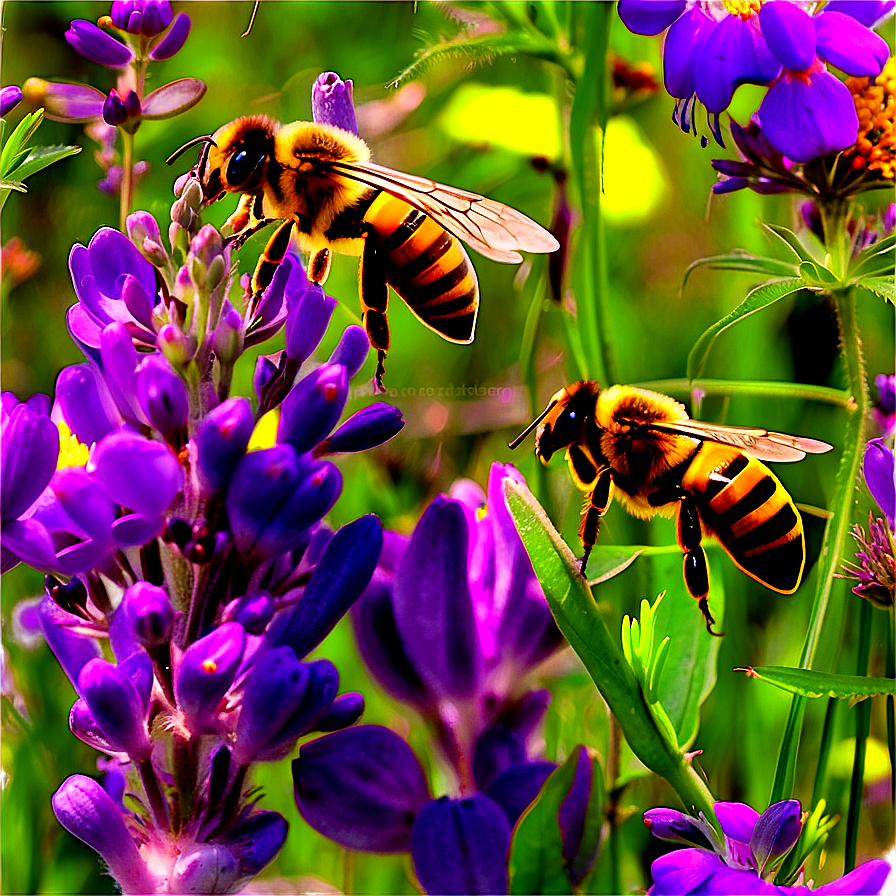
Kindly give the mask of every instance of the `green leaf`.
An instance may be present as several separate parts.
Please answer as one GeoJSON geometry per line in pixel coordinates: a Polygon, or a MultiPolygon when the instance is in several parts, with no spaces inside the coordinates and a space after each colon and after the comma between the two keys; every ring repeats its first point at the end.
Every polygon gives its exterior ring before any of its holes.
{"type": "Polygon", "coordinates": [[[799,275],[806,285],[811,288],[820,288],[825,289],[836,288],[840,288],[842,285],[838,278],[828,269],[824,266],[814,261],[807,261],[799,263],[799,275]]]}
{"type": "Polygon", "coordinates": [[[11,170],[15,160],[43,120],[43,110],[40,109],[25,116],[4,144],[0,156],[0,173],[5,178],[11,170]]]}
{"type": "MultiPolygon", "coordinates": [[[[678,742],[683,750],[692,745],[698,734],[700,708],[715,686],[718,654],[722,639],[710,636],[696,602],[686,589],[682,574],[682,557],[679,550],[672,553],[646,555],[641,561],[648,569],[648,590],[654,593],[665,591],[665,596],[655,609],[656,620],[654,640],[659,643],[668,636],[669,644],[656,689],[657,701],[663,706],[675,731],[678,742]]],[[[721,566],[729,560],[721,549],[708,544],[707,553],[711,569],[710,609],[718,624],[718,629],[723,629],[724,593],[722,585],[721,566]]]]}
{"type": "Polygon", "coordinates": [[[849,700],[855,702],[873,696],[896,694],[896,681],[891,678],[881,678],[845,675],[813,670],[779,666],[761,666],[745,668],[747,676],[765,681],[782,690],[805,697],[814,698],[827,696],[849,700]]]}
{"type": "Polygon", "coordinates": [[[893,250],[896,245],[896,234],[892,234],[867,246],[853,261],[850,272],[852,276],[879,273],[885,271],[893,271],[894,267],[893,250]]]}
{"type": "Polygon", "coordinates": [[[564,858],[562,837],[559,821],[559,812],[573,784],[577,766],[583,747],[576,747],[567,758],[546,780],[537,797],[520,818],[514,829],[509,859],[510,894],[571,894],[573,890],[569,870],[578,875],[586,872],[597,851],[603,817],[603,774],[597,757],[589,754],[591,764],[592,786],[587,807],[582,841],[575,857],[570,862],[564,858]]]}
{"type": "Polygon", "coordinates": [[[789,247],[800,261],[810,261],[817,260],[813,256],[803,244],[795,233],[787,228],[777,225],[763,223],[762,226],[766,228],[769,232],[778,237],[785,245],[789,247]]]}
{"type": "Polygon", "coordinates": [[[81,151],[81,147],[76,145],[70,146],[46,146],[36,147],[27,154],[21,163],[14,166],[14,173],[19,180],[23,180],[30,176],[63,159],[75,155],[81,151]]]}
{"type": "Polygon", "coordinates": [[[698,339],[688,357],[687,374],[689,379],[693,379],[701,375],[711,349],[717,337],[729,327],[784,298],[805,288],[803,281],[798,279],[784,279],[765,283],[751,291],[740,305],[727,315],[707,329],[698,339]]]}
{"type": "Polygon", "coordinates": [[[856,285],[888,301],[892,304],[896,304],[896,286],[892,277],[871,277],[868,276],[857,279],[856,285]]]}
{"type": "Polygon", "coordinates": [[[729,253],[698,259],[690,264],[684,275],[681,289],[683,291],[692,272],[703,265],[715,269],[749,272],[774,277],[796,277],[799,271],[796,264],[771,257],[754,255],[744,250],[736,249],[729,253]]]}
{"type": "Polygon", "coordinates": [[[593,586],[605,582],[626,570],[643,551],[641,547],[607,546],[596,545],[589,558],[588,567],[589,578],[588,585],[593,586]]]}

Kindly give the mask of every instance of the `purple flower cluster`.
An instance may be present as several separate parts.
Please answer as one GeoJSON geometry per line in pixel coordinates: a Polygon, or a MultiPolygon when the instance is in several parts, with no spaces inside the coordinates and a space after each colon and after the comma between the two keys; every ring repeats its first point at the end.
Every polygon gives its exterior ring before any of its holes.
{"type": "MultiPolygon", "coordinates": [[[[394,697],[414,707],[427,724],[434,743],[456,780],[457,796],[432,797],[422,766],[409,745],[389,729],[366,725],[331,734],[303,746],[293,765],[296,798],[301,814],[315,828],[346,847],[375,852],[412,852],[416,874],[427,893],[498,893],[507,891],[507,855],[512,827],[555,766],[541,759],[538,729],[550,698],[547,691],[527,689],[526,681],[531,672],[563,643],[506,506],[501,483],[506,478],[523,481],[513,466],[493,464],[486,494],[472,481],[457,482],[449,497],[437,497],[423,514],[410,539],[387,531],[382,556],[371,582],[351,612],[360,653],[376,680],[394,697]]],[[[570,805],[585,806],[591,789],[591,766],[583,749],[570,805]]],[[[581,818],[574,812],[559,825],[570,841],[581,836],[581,818]]]]}
{"type": "Polygon", "coordinates": [[[131,172],[125,172],[115,150],[117,131],[132,135],[144,120],[165,120],[182,113],[198,103],[206,91],[206,85],[198,79],[186,78],[169,82],[148,93],[144,90],[148,64],[169,59],[182,49],[190,33],[191,19],[185,12],[174,15],[169,0],[117,0],[112,3],[111,14],[101,17],[98,24],[79,19],[73,20],[64,38],[83,57],[118,73],[116,86],[106,93],[88,85],[46,81],[32,77],[25,83],[24,92],[31,102],[44,106],[46,116],[52,120],[86,124],[89,135],[101,145],[95,158],[107,174],[98,186],[111,195],[118,195],[125,175],[132,181],[147,172],[147,162],[131,161],[131,172]]]}
{"type": "Polygon", "coordinates": [[[678,101],[675,118],[686,133],[694,129],[694,105],[698,100],[710,115],[709,126],[717,142],[722,143],[718,116],[729,106],[737,86],[747,83],[769,87],[758,110],[764,135],[775,150],[794,162],[807,162],[825,154],[843,150],[855,143],[860,124],[849,89],[826,68],[828,64],[853,76],[878,76],[890,54],[886,42],[870,28],[893,9],[895,3],[831,1],[808,13],[801,4],[782,0],[772,3],[745,2],[733,3],[639,0],[619,0],[618,11],[623,23],[633,33],[653,35],[666,31],[663,59],[665,87],[678,101]]]}
{"type": "Polygon", "coordinates": [[[654,836],[672,842],[688,844],[690,848],[676,850],[656,859],[651,866],[653,885],[648,892],[652,894],[717,894],[723,896],[734,894],[766,894],[770,896],[801,896],[811,894],[878,894],[891,868],[884,860],[869,861],[845,876],[813,890],[806,886],[781,886],[770,882],[781,861],[795,845],[802,831],[801,806],[797,800],[785,800],[769,807],[761,816],[746,803],[716,802],[714,808],[724,836],[721,843],[712,827],[706,821],[666,808],[649,810],[644,816],[644,822],[654,836]]]}
{"type": "MultiPolygon", "coordinates": [[[[40,629],[78,693],[69,718],[72,733],[110,758],[104,785],[78,774],[62,784],[52,804],[64,827],[98,851],[124,892],[236,892],[277,854],[288,828],[281,814],[258,809],[249,777],[252,764],[285,758],[308,732],[338,732],[357,721],[365,706],[361,694],[340,694],[338,669],[326,659],[306,659],[365,589],[379,560],[383,535],[377,517],[365,516],[333,533],[323,520],[343,489],[333,454],[366,450],[392,438],[404,425],[398,409],[382,403],[370,404],[341,423],[351,380],[366,361],[370,346],[362,327],[349,327],[324,365],[308,365],[329,325],[336,301],[308,281],[296,257],[287,256],[261,297],[244,296],[242,312],[230,300],[233,284],[230,251],[214,228],[202,225],[188,195],[174,204],[167,248],[157,221],[144,211],[129,216],[126,234],[105,227],[70,253],[70,269],[77,300],[67,314],[68,329],[87,360],[60,372],[54,401],[39,395],[24,403],[5,393],[2,406],[2,570],[23,561],[47,574],[47,593],[39,608],[40,629]],[[254,382],[257,402],[229,394],[233,368],[243,352],[284,330],[286,350],[257,360],[254,382]],[[125,776],[137,802],[122,803],[125,776]],[[277,420],[264,437],[260,419],[277,420]]],[[[163,21],[141,4],[120,4],[131,9],[128,27],[153,30],[163,21]]]]}

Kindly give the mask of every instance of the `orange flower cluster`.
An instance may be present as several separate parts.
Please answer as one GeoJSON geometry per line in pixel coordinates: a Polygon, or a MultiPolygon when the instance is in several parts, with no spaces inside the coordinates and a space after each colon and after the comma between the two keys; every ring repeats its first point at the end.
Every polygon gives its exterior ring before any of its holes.
{"type": "Polygon", "coordinates": [[[894,131],[894,58],[890,57],[882,71],[873,81],[867,77],[850,77],[846,83],[854,97],[860,125],[856,144],[843,152],[844,156],[851,158],[852,167],[857,170],[865,170],[876,179],[893,181],[896,164],[896,135],[894,131]]]}

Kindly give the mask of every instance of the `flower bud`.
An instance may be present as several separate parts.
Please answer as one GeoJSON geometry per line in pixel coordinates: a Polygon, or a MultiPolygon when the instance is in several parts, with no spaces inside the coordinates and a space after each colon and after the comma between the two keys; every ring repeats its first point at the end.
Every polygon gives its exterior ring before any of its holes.
{"type": "Polygon", "coordinates": [[[231,398],[223,402],[210,412],[200,423],[195,439],[197,454],[195,468],[199,482],[205,495],[225,490],[238,463],[245,453],[250,440],[254,424],[251,407],[246,398],[231,398]]]}
{"type": "Polygon", "coordinates": [[[80,672],[78,682],[83,699],[100,729],[114,750],[126,753],[138,762],[149,757],[152,747],[146,724],[146,709],[134,684],[117,668],[103,659],[97,658],[88,662],[80,672]]]}
{"type": "Polygon", "coordinates": [[[157,334],[157,345],[164,356],[175,369],[184,369],[192,359],[196,349],[195,340],[185,334],[177,327],[172,324],[164,324],[157,334]]]}
{"type": "Polygon", "coordinates": [[[312,88],[312,111],[313,121],[338,127],[357,135],[358,127],[353,102],[353,81],[342,81],[336,73],[326,71],[318,77],[312,88]]]}
{"type": "Polygon", "coordinates": [[[346,368],[349,379],[355,376],[361,369],[368,355],[370,347],[369,338],[362,327],[353,325],[346,328],[340,340],[329,359],[327,364],[341,364],[346,368]]]}
{"type": "Polygon", "coordinates": [[[103,118],[106,123],[113,126],[121,127],[129,133],[134,133],[139,125],[141,118],[141,102],[135,91],[130,90],[123,101],[116,88],[112,88],[103,105],[103,118]]]}
{"type": "Polygon", "coordinates": [[[335,699],[327,712],[314,726],[314,730],[322,732],[332,732],[346,728],[353,724],[360,718],[364,711],[365,703],[363,695],[356,692],[349,692],[340,695],[335,699]]]}
{"type": "Polygon", "coordinates": [[[323,338],[336,305],[336,300],[326,295],[318,284],[312,284],[305,289],[302,295],[292,303],[287,318],[285,328],[285,346],[287,356],[299,366],[309,357],[323,338]]]}
{"type": "Polygon", "coordinates": [[[131,34],[152,37],[162,32],[171,24],[173,16],[170,2],[166,0],[116,0],[112,5],[110,14],[112,21],[116,27],[131,34]]]}
{"type": "Polygon", "coordinates": [[[300,454],[309,451],[330,433],[341,415],[348,397],[348,377],[346,369],[340,365],[330,364],[321,367],[309,374],[294,386],[282,403],[280,424],[278,431],[278,442],[290,444],[300,454]]]}
{"type": "Polygon", "coordinates": [[[795,844],[799,838],[802,829],[801,816],[801,806],[799,801],[791,799],[772,804],[759,818],[750,837],[750,847],[761,873],[767,863],[783,857],[795,844]]]}
{"type": "Polygon", "coordinates": [[[261,635],[272,618],[275,607],[274,599],[268,591],[261,590],[253,594],[246,595],[229,603],[224,611],[223,621],[232,621],[237,622],[243,626],[249,634],[261,635]]]}
{"type": "Polygon", "coordinates": [[[23,100],[23,92],[18,86],[7,86],[0,89],[0,117],[5,116],[23,100]]]}
{"type": "Polygon", "coordinates": [[[137,368],[136,379],[137,396],[141,409],[152,426],[159,431],[170,445],[179,449],[183,442],[183,435],[189,415],[189,397],[184,382],[171,368],[167,361],[158,355],[150,355],[142,360],[137,368]]]}
{"type": "Polygon", "coordinates": [[[253,388],[257,397],[261,399],[266,385],[278,372],[277,365],[268,357],[259,355],[256,360],[256,364],[253,379],[253,388]]]}
{"type": "Polygon", "coordinates": [[[127,221],[128,236],[144,257],[153,264],[160,267],[168,263],[169,257],[162,243],[162,239],[158,223],[152,215],[144,211],[137,211],[128,216],[127,221]]]}
{"type": "MultiPolygon", "coordinates": [[[[215,354],[224,364],[233,365],[243,352],[244,342],[241,314],[226,300],[223,309],[211,338],[211,347],[215,354]]],[[[218,256],[212,267],[221,267],[222,277],[224,272],[223,257],[218,256]]]]}
{"type": "Polygon", "coordinates": [[[123,597],[121,605],[124,609],[126,620],[132,632],[138,641],[148,648],[164,644],[170,640],[174,623],[174,612],[167,594],[163,588],[144,581],[140,581],[129,587],[123,597]]]}
{"type": "Polygon", "coordinates": [[[383,403],[375,403],[364,408],[350,417],[328,438],[317,447],[314,454],[356,452],[373,448],[393,438],[404,426],[401,410],[383,403]]]}
{"type": "Polygon", "coordinates": [[[227,622],[186,648],[176,673],[174,684],[175,697],[191,731],[196,735],[213,731],[215,726],[215,712],[222,698],[232,683],[242,659],[246,639],[245,630],[237,623],[227,622]]]}

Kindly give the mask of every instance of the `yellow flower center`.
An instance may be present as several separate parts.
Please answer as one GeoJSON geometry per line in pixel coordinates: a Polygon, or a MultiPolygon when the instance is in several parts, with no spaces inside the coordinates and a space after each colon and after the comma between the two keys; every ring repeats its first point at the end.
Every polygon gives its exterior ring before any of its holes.
{"type": "Polygon", "coordinates": [[[57,470],[72,467],[82,467],[86,465],[89,458],[89,447],[79,441],[64,421],[60,421],[57,425],[60,438],[60,447],[57,462],[57,470]]]}
{"type": "Polygon", "coordinates": [[[731,15],[738,16],[745,21],[758,14],[765,0],[724,0],[723,5],[731,15]]]}
{"type": "Polygon", "coordinates": [[[844,156],[849,158],[854,169],[867,171],[874,180],[893,180],[896,169],[896,135],[894,131],[894,110],[896,106],[894,99],[894,79],[896,72],[892,56],[885,65],[881,73],[873,81],[867,77],[851,77],[845,82],[853,95],[859,121],[859,129],[856,144],[843,152],[844,156]]]}

